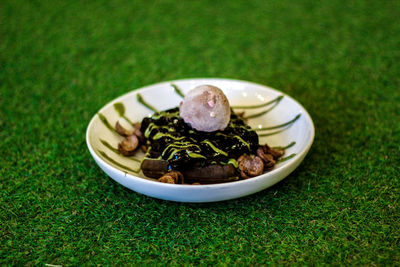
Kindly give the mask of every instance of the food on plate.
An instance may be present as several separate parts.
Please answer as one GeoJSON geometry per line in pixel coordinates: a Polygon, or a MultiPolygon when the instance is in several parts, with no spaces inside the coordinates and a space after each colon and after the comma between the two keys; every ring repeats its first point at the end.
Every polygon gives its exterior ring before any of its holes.
{"type": "Polygon", "coordinates": [[[160,179],[159,177],[159,181],[164,183],[179,184],[179,183],[182,184],[184,183],[184,176],[178,171],[171,171],[162,175],[160,179]]]}
{"type": "Polygon", "coordinates": [[[132,134],[128,136],[123,140],[123,141],[118,144],[118,149],[121,154],[125,156],[130,156],[134,155],[135,151],[139,144],[139,140],[136,135],[132,134]]]}
{"type": "Polygon", "coordinates": [[[158,179],[160,182],[176,184],[206,184],[228,182],[254,177],[272,169],[278,160],[284,153],[283,149],[273,149],[266,144],[260,146],[258,134],[248,126],[242,115],[236,113],[230,108],[228,100],[221,90],[215,86],[203,85],[195,88],[188,92],[178,107],[159,112],[155,112],[152,116],[144,118],[140,124],[136,123],[133,131],[127,130],[117,122],[115,127],[117,132],[126,138],[118,144],[118,151],[125,156],[132,156],[139,146],[146,154],[141,163],[141,168],[145,176],[158,179]]]}

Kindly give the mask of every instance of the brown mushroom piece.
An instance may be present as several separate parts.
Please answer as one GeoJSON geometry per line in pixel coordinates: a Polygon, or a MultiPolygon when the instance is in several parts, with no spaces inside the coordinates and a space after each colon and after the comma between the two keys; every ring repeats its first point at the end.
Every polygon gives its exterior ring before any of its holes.
{"type": "Polygon", "coordinates": [[[250,156],[246,154],[244,154],[237,160],[239,168],[240,169],[242,178],[246,179],[252,177],[258,176],[258,175],[262,174],[262,173],[264,169],[264,165],[263,161],[260,157],[256,156],[250,156]]]}
{"type": "Polygon", "coordinates": [[[142,123],[138,122],[133,125],[134,129],[133,133],[137,136],[140,142],[143,143],[145,138],[144,137],[143,133],[140,131],[141,125],[141,124],[142,123]]]}
{"type": "MultiPolygon", "coordinates": [[[[272,148],[267,144],[265,144],[261,146],[260,145],[259,150],[261,147],[260,153],[267,154],[268,154],[272,155],[274,160],[276,160],[282,156],[284,156],[283,155],[285,151],[282,149],[276,149],[272,148]]],[[[258,155],[258,151],[257,150],[257,155],[259,156],[261,155],[258,155]]]]}
{"type": "Polygon", "coordinates": [[[148,148],[146,145],[141,145],[140,148],[143,153],[146,153],[148,148]]]}
{"type": "Polygon", "coordinates": [[[127,136],[122,142],[118,144],[118,149],[122,155],[127,156],[132,156],[135,152],[135,151],[139,144],[139,141],[136,135],[129,135],[131,136],[127,136]]]}
{"type": "Polygon", "coordinates": [[[177,171],[170,171],[166,173],[163,176],[158,179],[159,182],[175,184],[183,184],[184,182],[184,177],[181,172],[177,171]]]}
{"type": "Polygon", "coordinates": [[[264,151],[264,149],[260,146],[257,150],[257,156],[261,158],[264,163],[264,169],[266,170],[270,170],[275,166],[276,162],[272,154],[270,154],[264,151]]]}
{"type": "Polygon", "coordinates": [[[124,128],[119,122],[120,121],[117,121],[115,127],[116,130],[118,134],[119,134],[126,137],[131,135],[135,133],[132,131],[130,131],[124,128]]]}

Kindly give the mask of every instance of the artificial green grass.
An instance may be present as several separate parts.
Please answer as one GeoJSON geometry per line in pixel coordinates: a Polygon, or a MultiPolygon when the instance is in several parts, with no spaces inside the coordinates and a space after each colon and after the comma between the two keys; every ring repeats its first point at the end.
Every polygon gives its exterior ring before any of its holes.
{"type": "Polygon", "coordinates": [[[400,143],[400,1],[302,1],[158,1],[153,3],[114,1],[3,1],[0,10],[0,178],[0,264],[33,265],[56,264],[62,265],[181,264],[296,264],[319,265],[325,263],[340,265],[397,265],[400,260],[400,187],[399,183],[400,143]],[[151,83],[189,77],[223,77],[249,80],[277,88],[299,100],[311,114],[316,127],[316,138],[309,155],[297,170],[277,185],[248,197],[219,203],[186,204],[163,201],[137,194],[112,181],[94,163],[85,145],[85,130],[90,119],[105,103],[126,92],[151,83]]]}

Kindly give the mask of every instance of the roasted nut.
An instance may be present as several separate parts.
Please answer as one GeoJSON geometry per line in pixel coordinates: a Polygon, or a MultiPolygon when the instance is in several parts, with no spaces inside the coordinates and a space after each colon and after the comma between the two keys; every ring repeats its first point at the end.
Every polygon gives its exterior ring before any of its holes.
{"type": "Polygon", "coordinates": [[[244,171],[241,171],[240,174],[241,178],[246,179],[251,178],[251,177],[247,175],[244,171]]]}
{"type": "Polygon", "coordinates": [[[261,158],[257,156],[251,156],[244,154],[237,160],[241,174],[242,178],[246,179],[250,177],[258,176],[258,175],[262,174],[262,173],[264,169],[264,164],[261,158]]]}
{"type": "Polygon", "coordinates": [[[133,124],[133,127],[136,129],[140,129],[141,127],[141,123],[139,122],[137,122],[133,124]]]}
{"type": "Polygon", "coordinates": [[[127,137],[122,141],[122,142],[118,144],[118,149],[122,155],[127,156],[132,156],[135,152],[136,148],[138,147],[139,141],[136,135],[131,135],[127,137]]]}
{"type": "Polygon", "coordinates": [[[174,184],[176,183],[174,178],[173,177],[166,174],[166,175],[163,176],[158,179],[158,182],[167,183],[174,184]]]}
{"type": "Polygon", "coordinates": [[[187,92],[183,100],[179,106],[179,112],[180,116],[186,123],[191,125],[191,127],[199,131],[208,132],[212,132],[225,129],[230,121],[231,111],[228,100],[222,90],[214,86],[208,85],[200,85],[187,92]]]}
{"type": "Polygon", "coordinates": [[[122,126],[121,125],[119,122],[120,121],[117,121],[115,127],[117,132],[121,135],[126,137],[134,134],[134,132],[132,131],[130,131],[126,129],[122,126]]]}
{"type": "MultiPolygon", "coordinates": [[[[266,144],[259,147],[259,148],[261,155],[264,154],[271,154],[273,156],[274,160],[276,160],[281,157],[284,153],[284,150],[282,149],[274,149],[268,146],[268,144],[266,144]],[[261,147],[261,151],[260,149],[261,147]]],[[[263,157],[259,155],[259,151],[257,151],[257,155],[261,157],[263,160],[263,157]]]]}
{"type": "Polygon", "coordinates": [[[266,170],[270,170],[275,166],[276,162],[271,154],[265,154],[265,157],[263,158],[264,164],[264,169],[266,170]]]}
{"type": "Polygon", "coordinates": [[[179,184],[177,183],[183,184],[184,180],[184,176],[178,171],[169,171],[169,172],[165,174],[160,178],[158,180],[159,182],[175,184],[179,184]]]}
{"type": "Polygon", "coordinates": [[[272,154],[265,153],[263,147],[260,146],[257,150],[257,156],[261,158],[263,160],[264,164],[264,168],[265,170],[269,170],[273,168],[274,167],[276,162],[272,154]]]}
{"type": "Polygon", "coordinates": [[[236,115],[241,118],[244,118],[245,111],[240,111],[242,112],[236,112],[236,115]]]}
{"type": "Polygon", "coordinates": [[[270,151],[271,154],[274,158],[276,160],[281,157],[282,157],[285,152],[283,151],[285,150],[278,149],[280,150],[271,148],[270,151]]]}
{"type": "Polygon", "coordinates": [[[147,152],[147,146],[145,145],[141,145],[140,148],[144,154],[145,153],[147,152]]]}
{"type": "Polygon", "coordinates": [[[144,141],[144,136],[142,132],[140,131],[141,125],[142,124],[138,122],[133,125],[134,126],[134,130],[133,132],[138,138],[141,143],[145,142],[144,141]]]}

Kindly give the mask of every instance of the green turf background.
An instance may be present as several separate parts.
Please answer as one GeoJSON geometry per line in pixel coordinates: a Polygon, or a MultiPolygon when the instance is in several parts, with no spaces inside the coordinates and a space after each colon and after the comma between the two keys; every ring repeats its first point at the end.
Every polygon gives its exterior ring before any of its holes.
{"type": "Polygon", "coordinates": [[[297,264],[318,265],[323,263],[376,265],[399,264],[400,258],[400,154],[400,1],[233,1],[2,1],[0,7],[0,210],[0,264],[66,265],[97,264],[228,264],[297,264]],[[186,204],[163,201],[137,194],[112,181],[97,167],[86,148],[85,131],[90,118],[106,103],[123,93],[156,82],[190,77],[221,77],[249,80],[279,89],[300,101],[310,113],[316,126],[315,142],[304,162],[295,172],[274,187],[241,199],[210,204],[186,204]]]}

